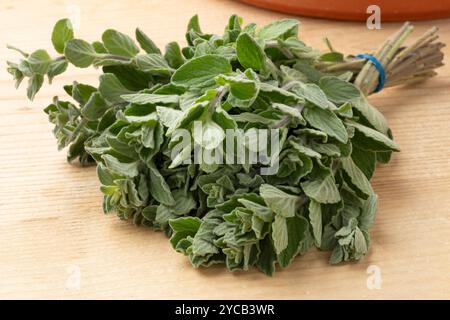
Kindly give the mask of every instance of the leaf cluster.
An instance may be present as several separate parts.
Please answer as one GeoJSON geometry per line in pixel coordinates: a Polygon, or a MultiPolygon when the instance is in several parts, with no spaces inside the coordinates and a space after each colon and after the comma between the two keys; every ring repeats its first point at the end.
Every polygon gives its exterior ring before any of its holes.
{"type": "Polygon", "coordinates": [[[103,69],[97,87],[76,82],[65,87],[71,101],[54,100],[45,110],[53,124],[59,148],[68,147],[68,159],[87,164],[95,162],[104,197],[103,208],[105,213],[115,212],[121,219],[132,219],[137,225],[147,225],[166,232],[174,249],[186,255],[195,267],[224,263],[229,270],[246,270],[254,266],[271,276],[276,266],[287,267],[297,255],[303,254],[313,246],[331,253],[330,263],[359,259],[365,255],[370,244],[369,230],[376,214],[377,198],[370,183],[377,162],[387,163],[393,151],[398,151],[384,117],[375,109],[352,83],[348,72],[333,74],[321,72],[315,66],[318,61],[342,61],[342,54],[322,53],[308,46],[298,38],[298,21],[290,19],[275,21],[259,29],[251,23],[244,26],[240,17],[232,15],[222,36],[202,32],[196,15],[189,22],[186,34],[187,47],[170,41],[162,52],[142,30],[136,28],[135,39],[115,30],[105,30],[100,41],[90,42],[75,38],[69,20],[59,20],[53,31],[52,42],[60,57],[51,58],[43,49],[24,55],[19,63],[9,63],[9,70],[18,83],[29,77],[28,97],[33,99],[46,76],[50,79],[66,70],[68,64],[83,68],[93,66],[103,69]],[[222,141],[226,129],[281,129],[281,151],[277,154],[279,169],[275,175],[261,175],[259,164],[186,164],[185,160],[193,158],[194,147],[181,150],[175,158],[170,157],[179,140],[175,131],[179,128],[190,130],[193,146],[210,150],[222,141]],[[202,140],[193,129],[193,121],[202,121],[205,133],[202,140]]]}

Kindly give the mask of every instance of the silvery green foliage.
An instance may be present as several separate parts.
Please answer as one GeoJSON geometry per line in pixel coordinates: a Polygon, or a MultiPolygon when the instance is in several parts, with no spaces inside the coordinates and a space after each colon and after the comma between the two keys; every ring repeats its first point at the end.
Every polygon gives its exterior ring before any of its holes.
{"type": "Polygon", "coordinates": [[[317,61],[341,61],[343,56],[338,53],[321,54],[298,39],[298,21],[289,19],[280,20],[258,29],[253,23],[243,26],[240,17],[231,16],[222,36],[203,33],[199,26],[198,19],[196,15],[190,20],[186,36],[188,46],[182,48],[175,42],[168,43],[164,54],[143,31],[136,29],[136,40],[115,30],[106,30],[100,41],[92,43],[74,37],[70,22],[64,19],[56,24],[52,37],[55,50],[64,55],[53,60],[43,49],[30,54],[18,50],[24,57],[19,63],[9,63],[8,70],[19,84],[25,78],[29,78],[28,97],[32,99],[41,86],[45,75],[50,79],[66,70],[68,63],[81,68],[96,66],[103,70],[97,87],[75,82],[65,88],[71,101],[63,101],[56,97],[45,110],[54,126],[59,149],[68,147],[68,161],[78,159],[82,164],[97,163],[97,170],[104,196],[103,209],[105,213],[115,212],[121,219],[132,219],[136,224],[151,226],[166,232],[174,249],[186,255],[195,267],[224,263],[229,270],[248,269],[254,266],[271,276],[277,266],[286,267],[298,256],[314,246],[325,251],[331,251],[331,263],[360,259],[368,250],[370,229],[376,213],[377,199],[369,182],[377,162],[388,162],[392,152],[398,150],[383,116],[362,97],[358,89],[350,82],[351,74],[323,74],[314,67],[317,61]],[[211,165],[183,164],[183,160],[192,156],[192,149],[184,150],[177,159],[171,159],[170,154],[177,142],[176,128],[190,129],[196,142],[192,126],[194,121],[200,121],[217,132],[227,129],[279,128],[283,134],[279,171],[274,175],[260,176],[258,165],[211,165]]]}

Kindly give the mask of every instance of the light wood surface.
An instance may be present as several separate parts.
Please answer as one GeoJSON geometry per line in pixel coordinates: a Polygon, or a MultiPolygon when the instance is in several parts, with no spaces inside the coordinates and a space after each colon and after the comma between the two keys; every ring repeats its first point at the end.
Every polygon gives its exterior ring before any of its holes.
{"type": "MultiPolygon", "coordinates": [[[[75,80],[96,84],[98,71],[93,69],[71,70],[57,79],[52,86],[46,85],[34,102],[26,101],[24,87],[16,91],[4,67],[6,59],[15,60],[19,55],[5,49],[5,44],[9,43],[27,50],[42,48],[51,50],[50,35],[54,22],[61,17],[80,15],[81,23],[76,35],[91,40],[99,39],[104,28],[113,28],[131,34],[136,26],[142,27],[161,47],[171,40],[184,41],[185,24],[193,14],[199,13],[203,30],[221,33],[229,15],[236,12],[246,20],[263,24],[284,15],[250,7],[234,1],[215,0],[69,1],[22,1],[2,0],[0,4],[0,186],[0,298],[178,298],[255,298],[259,299],[360,298],[450,298],[450,68],[449,49],[445,48],[447,66],[439,70],[439,76],[418,86],[390,89],[370,99],[386,115],[402,152],[395,155],[389,165],[378,168],[373,184],[380,199],[379,211],[371,234],[373,241],[369,254],[359,263],[331,266],[327,262],[329,254],[313,250],[270,278],[257,271],[230,273],[220,266],[199,270],[192,268],[185,257],[173,251],[164,235],[117,219],[114,215],[104,216],[101,210],[101,196],[94,168],[84,168],[66,164],[65,152],[57,152],[51,126],[42,110],[55,94],[63,94],[62,85],[75,80]],[[381,289],[368,289],[367,281],[373,268],[381,271],[381,289]]],[[[382,30],[368,30],[363,23],[350,23],[301,18],[300,36],[310,45],[324,49],[322,38],[328,35],[336,48],[348,53],[370,52],[400,24],[382,24],[382,30]]],[[[415,23],[418,34],[433,25],[439,26],[442,40],[450,45],[450,19],[415,23]]]]}

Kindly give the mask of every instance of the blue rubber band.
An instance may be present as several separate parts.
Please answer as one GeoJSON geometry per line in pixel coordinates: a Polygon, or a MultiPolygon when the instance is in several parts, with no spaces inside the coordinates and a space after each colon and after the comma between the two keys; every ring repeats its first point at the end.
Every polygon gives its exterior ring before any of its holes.
{"type": "Polygon", "coordinates": [[[382,90],[385,84],[385,71],[383,66],[380,62],[375,56],[368,54],[357,54],[356,57],[368,60],[371,62],[378,72],[379,73],[379,77],[377,86],[374,91],[374,92],[378,92],[382,90]]]}

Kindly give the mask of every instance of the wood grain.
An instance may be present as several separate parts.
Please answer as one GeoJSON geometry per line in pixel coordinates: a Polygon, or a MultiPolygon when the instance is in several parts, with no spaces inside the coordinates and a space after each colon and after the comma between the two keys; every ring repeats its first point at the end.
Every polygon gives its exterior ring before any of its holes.
{"type": "MultiPolygon", "coordinates": [[[[391,89],[370,98],[388,118],[402,152],[395,155],[389,165],[378,168],[373,185],[381,200],[376,222],[371,233],[373,241],[369,255],[362,262],[332,267],[327,262],[329,255],[313,250],[270,279],[256,271],[229,274],[222,266],[197,270],[192,268],[185,257],[174,252],[163,234],[143,228],[137,228],[112,216],[103,216],[100,205],[101,197],[94,169],[67,165],[64,152],[57,152],[51,128],[42,110],[55,94],[63,94],[62,85],[75,80],[96,84],[98,71],[91,69],[71,69],[51,86],[45,86],[32,103],[25,99],[24,87],[17,91],[4,68],[6,59],[17,59],[17,55],[5,49],[5,44],[10,43],[27,50],[38,48],[51,49],[49,37],[54,22],[61,17],[80,13],[81,23],[76,35],[91,40],[98,39],[104,29],[112,27],[131,34],[137,25],[147,32],[161,47],[171,40],[183,41],[186,21],[195,13],[199,13],[203,29],[221,33],[230,13],[237,13],[249,21],[263,24],[285,15],[253,8],[233,1],[205,0],[181,1],[172,0],[122,1],[91,0],[87,1],[21,1],[3,0],[0,5],[0,119],[0,298],[169,298],[262,298],[299,299],[322,298],[450,298],[450,76],[449,49],[445,48],[447,66],[439,70],[439,76],[418,86],[391,89]],[[369,289],[366,284],[368,277],[367,268],[373,264],[381,271],[382,283],[380,289],[369,289]],[[79,287],[75,281],[78,275],[81,280],[79,287]]],[[[363,23],[349,23],[302,18],[300,35],[310,45],[323,48],[322,38],[327,35],[339,50],[351,53],[368,52],[400,25],[383,23],[382,30],[368,30],[363,23]]],[[[416,23],[418,33],[433,25],[439,26],[442,40],[450,44],[450,19],[416,23]]]]}

